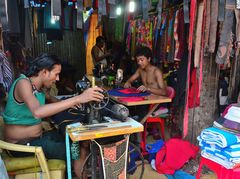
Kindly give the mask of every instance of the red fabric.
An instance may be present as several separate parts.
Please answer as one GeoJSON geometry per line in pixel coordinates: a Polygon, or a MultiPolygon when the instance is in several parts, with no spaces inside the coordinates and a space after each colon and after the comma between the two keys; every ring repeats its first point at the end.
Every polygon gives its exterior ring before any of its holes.
{"type": "Polygon", "coordinates": [[[156,155],[156,163],[155,163],[158,173],[164,174],[168,174],[173,175],[175,171],[183,167],[184,164],[190,159],[195,157],[199,150],[200,149],[189,142],[181,139],[177,139],[173,138],[175,139],[171,139],[165,143],[164,147],[160,148],[162,149],[158,151],[156,155]],[[177,147],[177,151],[176,149],[177,147]]]}
{"type": "Polygon", "coordinates": [[[142,101],[146,99],[143,97],[121,97],[117,99],[122,102],[131,102],[142,101]]]}
{"type": "Polygon", "coordinates": [[[139,91],[135,88],[126,88],[118,91],[125,94],[136,94],[142,92],[140,91],[139,91]]]}
{"type": "Polygon", "coordinates": [[[199,80],[197,78],[197,70],[198,69],[194,68],[191,74],[191,81],[189,94],[188,98],[189,102],[189,108],[192,108],[196,107],[200,105],[200,95],[197,93],[201,92],[199,90],[199,80]]]}
{"type": "Polygon", "coordinates": [[[190,5],[190,14],[189,35],[188,52],[188,64],[187,75],[186,92],[186,96],[185,101],[186,99],[185,106],[184,114],[183,125],[183,138],[185,138],[187,136],[188,132],[188,110],[189,104],[188,98],[189,92],[190,74],[191,61],[192,45],[194,32],[194,28],[196,12],[196,7],[197,1],[195,0],[191,0],[190,5]]]}

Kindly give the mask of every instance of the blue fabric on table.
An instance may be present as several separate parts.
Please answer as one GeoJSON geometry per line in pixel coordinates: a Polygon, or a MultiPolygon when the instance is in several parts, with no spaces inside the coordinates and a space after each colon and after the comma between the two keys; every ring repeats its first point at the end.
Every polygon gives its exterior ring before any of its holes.
{"type": "Polygon", "coordinates": [[[108,94],[112,96],[127,97],[139,97],[144,96],[148,96],[151,94],[148,92],[143,92],[130,94],[126,94],[119,91],[119,90],[123,90],[125,88],[118,88],[114,89],[108,90],[108,94]]]}
{"type": "Polygon", "coordinates": [[[195,179],[195,176],[193,176],[181,170],[177,170],[174,174],[175,175],[170,175],[164,174],[166,175],[168,179],[195,179]]]}

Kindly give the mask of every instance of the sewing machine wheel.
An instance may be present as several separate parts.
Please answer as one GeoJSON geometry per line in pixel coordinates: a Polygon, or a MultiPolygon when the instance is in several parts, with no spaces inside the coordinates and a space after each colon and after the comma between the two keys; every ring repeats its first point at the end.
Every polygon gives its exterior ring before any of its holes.
{"type": "Polygon", "coordinates": [[[103,100],[100,102],[91,102],[90,105],[93,109],[98,110],[102,109],[107,106],[107,105],[109,101],[109,96],[106,90],[105,89],[102,93],[104,96],[103,100]]]}

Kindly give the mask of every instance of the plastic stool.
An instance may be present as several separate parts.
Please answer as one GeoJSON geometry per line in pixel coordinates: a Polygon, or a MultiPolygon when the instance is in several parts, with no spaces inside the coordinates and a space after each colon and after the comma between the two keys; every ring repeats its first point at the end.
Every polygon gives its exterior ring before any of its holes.
{"type": "Polygon", "coordinates": [[[165,140],[164,129],[165,131],[164,127],[165,123],[165,119],[158,117],[148,117],[145,123],[144,130],[142,133],[142,137],[141,135],[142,139],[141,142],[140,146],[141,144],[142,153],[143,155],[147,155],[148,153],[146,149],[146,143],[147,131],[147,127],[148,123],[159,123],[160,127],[160,131],[162,139],[165,140]]]}
{"type": "Polygon", "coordinates": [[[200,179],[201,172],[203,164],[204,165],[208,167],[208,168],[215,172],[218,178],[219,179],[239,179],[240,177],[240,168],[228,169],[221,165],[213,161],[202,156],[201,157],[200,163],[196,177],[196,179],[200,179]]]}
{"type": "MultiPolygon", "coordinates": [[[[148,117],[145,123],[144,131],[141,134],[141,141],[140,145],[142,150],[142,155],[145,155],[149,153],[146,150],[146,142],[147,124],[150,123],[159,123],[160,127],[160,131],[162,139],[165,140],[164,129],[165,119],[160,117],[148,117]]],[[[175,97],[175,92],[174,88],[173,88],[169,86],[168,85],[166,89],[167,91],[167,96],[172,99],[175,97]]],[[[152,105],[151,104],[150,109],[154,106],[152,105]]]]}

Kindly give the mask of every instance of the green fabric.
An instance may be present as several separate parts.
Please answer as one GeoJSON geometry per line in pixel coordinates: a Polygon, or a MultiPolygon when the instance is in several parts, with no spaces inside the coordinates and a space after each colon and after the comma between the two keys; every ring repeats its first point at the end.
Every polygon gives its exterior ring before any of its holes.
{"type": "MultiPolygon", "coordinates": [[[[24,79],[28,79],[25,75],[21,75],[18,79],[16,79],[10,89],[5,110],[3,114],[4,122],[7,124],[27,125],[35,125],[40,123],[42,119],[38,119],[34,118],[31,112],[25,103],[19,103],[14,99],[14,95],[13,95],[16,84],[19,80],[24,79]]],[[[34,91],[34,93],[33,93],[39,102],[41,106],[45,104],[45,94],[42,92],[34,91]]]]}

